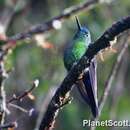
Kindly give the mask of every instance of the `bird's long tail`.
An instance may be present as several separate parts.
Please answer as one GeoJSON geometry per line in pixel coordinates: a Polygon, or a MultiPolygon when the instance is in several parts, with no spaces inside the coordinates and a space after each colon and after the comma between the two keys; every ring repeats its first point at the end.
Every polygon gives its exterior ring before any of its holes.
{"type": "Polygon", "coordinates": [[[97,100],[94,89],[93,88],[91,82],[90,84],[91,80],[90,82],[90,75],[88,71],[84,76],[83,78],[83,82],[85,87],[85,89],[87,93],[88,98],[90,107],[94,117],[97,117],[98,115],[98,107],[97,100]]]}
{"type": "Polygon", "coordinates": [[[78,85],[79,85],[78,89],[80,93],[83,98],[87,103],[90,107],[93,115],[95,117],[99,116],[98,115],[98,107],[97,92],[97,86],[96,71],[96,63],[94,62],[92,62],[89,68],[89,70],[84,73],[82,80],[79,81],[78,85]]]}

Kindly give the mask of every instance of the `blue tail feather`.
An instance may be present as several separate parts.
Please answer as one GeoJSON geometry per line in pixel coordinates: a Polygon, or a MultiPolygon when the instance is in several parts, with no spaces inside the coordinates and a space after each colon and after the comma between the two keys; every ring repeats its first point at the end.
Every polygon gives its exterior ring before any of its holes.
{"type": "Polygon", "coordinates": [[[84,87],[84,84],[82,80],[79,80],[78,83],[76,83],[78,91],[79,92],[81,96],[88,105],[90,105],[90,102],[86,91],[84,87]]]}
{"type": "Polygon", "coordinates": [[[96,74],[97,66],[96,59],[93,59],[93,60],[90,64],[88,71],[85,72],[83,77],[83,81],[85,89],[87,93],[89,100],[90,103],[89,104],[91,108],[91,110],[93,114],[94,117],[98,116],[98,107],[97,92],[97,78],[96,74]]]}
{"type": "Polygon", "coordinates": [[[96,60],[94,59],[92,63],[90,65],[88,70],[84,72],[83,78],[82,79],[78,81],[77,85],[79,86],[77,87],[80,94],[86,103],[90,106],[92,113],[94,117],[97,117],[99,113],[98,112],[98,108],[97,93],[97,83],[96,68],[96,60]]]}
{"type": "Polygon", "coordinates": [[[96,117],[98,116],[98,107],[97,100],[95,96],[95,92],[94,92],[92,84],[90,79],[90,75],[89,72],[87,72],[84,74],[83,81],[85,87],[85,91],[86,90],[89,102],[89,105],[91,109],[93,116],[96,117]]]}

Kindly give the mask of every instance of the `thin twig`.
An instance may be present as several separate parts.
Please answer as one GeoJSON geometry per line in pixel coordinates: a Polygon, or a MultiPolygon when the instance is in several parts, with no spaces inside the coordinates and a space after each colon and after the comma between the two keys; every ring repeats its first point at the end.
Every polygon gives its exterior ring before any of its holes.
{"type": "Polygon", "coordinates": [[[52,23],[56,21],[56,20],[60,22],[64,20],[65,19],[66,19],[75,14],[79,13],[84,10],[88,10],[90,9],[100,1],[98,0],[92,0],[88,1],[84,3],[79,4],[66,9],[59,15],[55,17],[54,17],[48,21],[42,24],[36,25],[31,28],[28,30],[22,33],[17,34],[13,36],[6,40],[9,41],[13,41],[11,40],[15,41],[25,39],[32,36],[32,35],[40,33],[43,33],[52,29],[55,29],[55,26],[52,25],[55,23],[52,23]]]}
{"type": "Polygon", "coordinates": [[[125,42],[123,45],[121,50],[119,54],[118,55],[117,59],[114,65],[113,66],[108,78],[108,79],[105,84],[105,88],[102,96],[99,102],[99,106],[100,114],[105,103],[108,96],[110,90],[112,86],[112,83],[117,73],[121,63],[124,55],[128,47],[128,42],[125,42]]]}
{"type": "Polygon", "coordinates": [[[114,80],[116,79],[116,82],[112,88],[115,88],[113,89],[112,89],[110,94],[108,95],[111,96],[110,100],[111,100],[109,104],[111,105],[109,105],[110,107],[110,111],[109,118],[113,120],[116,120],[117,116],[117,108],[119,101],[122,97],[122,95],[124,94],[125,86],[124,88],[125,84],[126,79],[125,81],[126,76],[125,75],[128,69],[128,65],[130,64],[127,64],[129,58],[128,55],[128,49],[127,49],[123,57],[126,57],[122,59],[122,62],[115,77],[116,77],[114,80]],[[115,91],[112,91],[113,90],[115,91]]]}
{"type": "Polygon", "coordinates": [[[55,119],[57,116],[60,109],[56,106],[60,106],[64,103],[62,102],[67,98],[69,94],[72,89],[73,84],[76,82],[79,76],[85,68],[89,67],[91,61],[96,54],[103,49],[104,49],[110,46],[110,41],[111,41],[118,35],[122,32],[130,28],[130,16],[127,17],[119,21],[112,25],[112,27],[108,28],[99,39],[98,39],[92,44],[89,47],[86,51],[86,52],[82,58],[81,58],[77,64],[73,66],[73,67],[63,81],[60,86],[57,90],[50,103],[48,106],[47,110],[44,116],[43,117],[42,121],[40,125],[39,130],[51,130],[54,126],[55,119]],[[63,100],[61,100],[62,98],[63,100]]]}
{"type": "Polygon", "coordinates": [[[6,94],[4,88],[4,81],[7,76],[7,74],[4,68],[4,65],[2,61],[0,63],[0,124],[2,125],[4,122],[5,113],[8,112],[6,105],[6,94]]]}
{"type": "Polygon", "coordinates": [[[10,106],[19,110],[25,113],[29,113],[29,111],[15,104],[9,103],[9,107],[10,106]]]}
{"type": "Polygon", "coordinates": [[[22,112],[23,112],[29,115],[30,117],[34,111],[34,108],[32,108],[28,110],[27,110],[24,108],[15,104],[9,103],[8,105],[21,111],[22,112]]]}
{"type": "Polygon", "coordinates": [[[19,101],[26,97],[27,95],[28,97],[28,93],[29,94],[37,87],[38,87],[39,82],[40,81],[36,80],[32,83],[32,87],[28,90],[24,91],[21,95],[17,96],[13,96],[12,98],[7,101],[7,105],[8,104],[14,101],[19,101]]]}

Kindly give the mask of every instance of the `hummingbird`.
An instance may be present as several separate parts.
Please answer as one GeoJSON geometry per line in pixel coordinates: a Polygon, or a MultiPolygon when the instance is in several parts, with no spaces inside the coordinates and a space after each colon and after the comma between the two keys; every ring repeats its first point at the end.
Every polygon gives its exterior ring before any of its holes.
{"type": "MultiPolygon", "coordinates": [[[[79,77],[75,84],[76,85],[79,92],[81,96],[84,100],[89,106],[91,110],[92,114],[95,118],[98,116],[98,108],[97,91],[97,74],[96,76],[97,65],[96,58],[93,58],[91,63],[90,64],[89,68],[86,68],[83,72],[79,77]]],[[[73,65],[77,64],[77,63],[84,54],[90,45],[92,44],[91,39],[91,35],[89,29],[87,27],[81,26],[80,22],[79,21],[78,17],[75,17],[78,29],[72,40],[69,44],[65,49],[64,51],[64,55],[63,59],[64,61],[64,65],[68,72],[70,71],[73,66],[73,65]]]]}

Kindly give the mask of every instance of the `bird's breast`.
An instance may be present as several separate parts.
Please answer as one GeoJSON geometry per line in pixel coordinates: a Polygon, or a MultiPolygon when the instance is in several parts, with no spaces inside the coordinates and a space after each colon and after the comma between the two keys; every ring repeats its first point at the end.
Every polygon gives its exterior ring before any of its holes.
{"type": "Polygon", "coordinates": [[[86,44],[84,42],[78,41],[77,43],[73,44],[70,48],[66,49],[64,56],[64,61],[65,67],[68,69],[66,70],[70,70],[74,63],[76,63],[84,54],[87,48],[86,44]]]}

